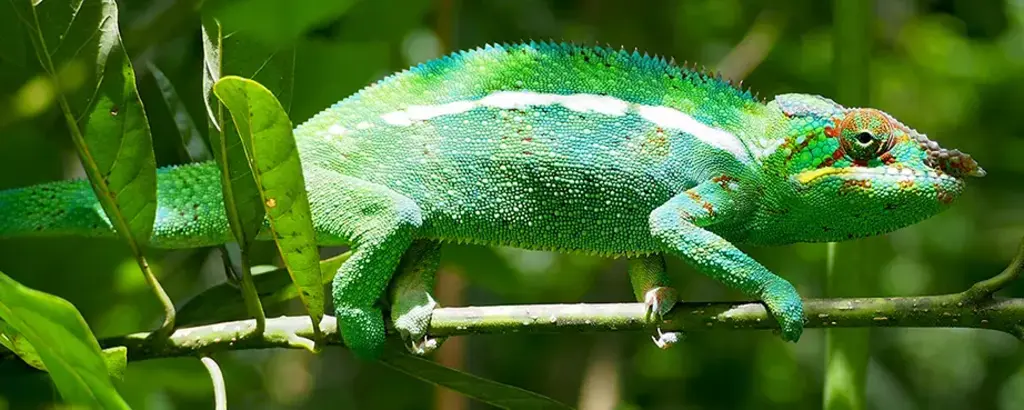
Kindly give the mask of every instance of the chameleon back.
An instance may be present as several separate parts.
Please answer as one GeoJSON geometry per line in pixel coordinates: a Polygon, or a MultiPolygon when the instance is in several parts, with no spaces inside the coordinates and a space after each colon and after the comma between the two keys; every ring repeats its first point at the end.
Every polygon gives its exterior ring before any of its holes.
{"type": "Polygon", "coordinates": [[[749,94],[721,80],[639,53],[561,44],[531,43],[488,47],[441,58],[387,78],[341,102],[299,126],[296,133],[305,166],[335,172],[383,185],[414,200],[424,211],[424,235],[448,240],[613,254],[646,253],[656,250],[646,230],[649,212],[673,196],[719,173],[750,175],[753,159],[742,138],[757,134],[765,108],[749,94]]]}

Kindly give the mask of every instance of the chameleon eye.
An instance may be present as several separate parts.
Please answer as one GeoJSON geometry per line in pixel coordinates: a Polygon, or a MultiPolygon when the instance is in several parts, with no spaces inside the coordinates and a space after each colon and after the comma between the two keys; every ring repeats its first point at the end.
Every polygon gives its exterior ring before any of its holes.
{"type": "Polygon", "coordinates": [[[860,109],[849,110],[839,126],[840,131],[839,136],[841,144],[846,155],[855,160],[868,160],[876,157],[891,148],[892,138],[892,125],[888,118],[874,110],[860,109]]]}
{"type": "Polygon", "coordinates": [[[873,134],[869,131],[861,131],[860,133],[856,134],[855,139],[862,145],[866,145],[871,143],[874,139],[873,134]]]}

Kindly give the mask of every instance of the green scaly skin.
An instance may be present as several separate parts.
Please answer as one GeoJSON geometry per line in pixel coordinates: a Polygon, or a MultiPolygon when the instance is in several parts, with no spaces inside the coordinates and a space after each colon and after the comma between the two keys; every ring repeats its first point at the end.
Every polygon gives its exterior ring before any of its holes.
{"type": "MultiPolygon", "coordinates": [[[[388,288],[395,324],[415,352],[427,352],[437,343],[425,335],[434,301],[430,292],[440,242],[473,243],[631,258],[629,269],[635,295],[656,319],[677,301],[664,276],[664,254],[681,258],[703,273],[765,302],[780,324],[782,338],[795,342],[802,333],[802,302],[792,285],[734,247],[738,243],[772,245],[812,241],[839,241],[894,231],[940,212],[962,193],[965,177],[985,174],[967,154],[944,149],[880,110],[844,107],[818,95],[784,94],[766,103],[716,78],[635,52],[549,43],[490,46],[461,52],[395,74],[326,109],[295,129],[319,242],[324,245],[351,244],[355,251],[337,274],[332,291],[343,341],[361,358],[379,355],[386,333],[378,302],[388,288]]],[[[159,170],[158,211],[151,246],[170,248],[213,246],[230,240],[216,164],[206,163],[159,170]]],[[[0,237],[73,235],[115,237],[86,181],[66,181],[0,192],[0,237]]],[[[663,334],[658,345],[671,344],[679,335],[663,334]]]]}

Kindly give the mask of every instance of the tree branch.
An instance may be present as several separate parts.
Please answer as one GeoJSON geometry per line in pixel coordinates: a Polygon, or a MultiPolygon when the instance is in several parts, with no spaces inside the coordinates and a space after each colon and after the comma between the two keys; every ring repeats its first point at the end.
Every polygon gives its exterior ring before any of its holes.
{"type": "MultiPolygon", "coordinates": [[[[1024,338],[1024,298],[991,298],[976,304],[964,302],[966,293],[944,295],[902,298],[809,299],[804,301],[806,328],[845,327],[945,327],[990,329],[1006,332],[1018,338],[1024,338]]],[[[654,326],[643,323],[644,307],[642,303],[612,303],[608,304],[569,304],[442,308],[434,310],[429,334],[439,337],[478,334],[622,331],[654,330],[654,326]]],[[[101,340],[103,347],[127,346],[129,360],[144,360],[157,358],[200,355],[220,351],[282,347],[289,348],[309,348],[294,339],[313,337],[313,329],[307,316],[268,318],[266,332],[262,337],[244,337],[254,325],[252,319],[179,329],[166,341],[149,339],[146,332],[101,340]]],[[[711,303],[680,303],[667,317],[661,328],[666,331],[684,331],[777,329],[776,323],[760,302],[738,303],[717,302],[711,303]]],[[[327,315],[320,324],[329,344],[340,345],[334,318],[327,315]]]]}
{"type": "MultiPolygon", "coordinates": [[[[804,300],[806,328],[896,327],[989,329],[1004,332],[1024,341],[1024,298],[995,298],[992,294],[1020,275],[1024,268],[1024,241],[1016,256],[1006,269],[997,276],[980,282],[962,293],[916,297],[815,299],[804,300]]],[[[644,305],[640,303],[582,304],[566,304],[439,308],[433,312],[429,334],[436,337],[482,334],[623,331],[653,331],[657,325],[644,322],[644,305]]],[[[217,351],[272,348],[298,348],[310,350],[314,331],[308,316],[283,317],[266,320],[266,332],[262,335],[251,334],[254,320],[243,320],[177,329],[168,339],[150,338],[150,333],[144,332],[108,338],[99,341],[103,348],[123,346],[128,347],[128,360],[135,361],[171,357],[208,355],[217,351]]],[[[754,330],[777,329],[777,323],[760,302],[689,302],[677,304],[660,325],[663,331],[754,330]]],[[[327,344],[341,345],[334,318],[326,315],[320,324],[327,344]]],[[[13,353],[0,350],[0,362],[15,358],[13,353]]]]}

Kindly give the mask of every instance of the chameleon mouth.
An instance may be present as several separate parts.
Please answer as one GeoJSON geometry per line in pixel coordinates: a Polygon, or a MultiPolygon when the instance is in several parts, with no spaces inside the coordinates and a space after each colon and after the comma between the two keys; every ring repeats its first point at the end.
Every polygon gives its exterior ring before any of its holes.
{"type": "MultiPolygon", "coordinates": [[[[803,185],[809,184],[819,179],[831,176],[841,177],[846,179],[881,178],[896,180],[905,180],[919,182],[952,183],[960,182],[958,178],[940,170],[931,170],[924,172],[904,167],[883,166],[870,168],[862,167],[843,168],[825,167],[799,173],[795,177],[798,182],[803,185]]],[[[984,176],[984,170],[980,171],[984,176]]]]}
{"type": "Polygon", "coordinates": [[[951,150],[940,147],[938,143],[929,139],[926,135],[917,132],[911,129],[908,134],[926,151],[928,156],[925,160],[925,164],[932,168],[936,169],[956,177],[970,176],[973,177],[984,177],[986,173],[971,156],[956,149],[951,150]]]}

